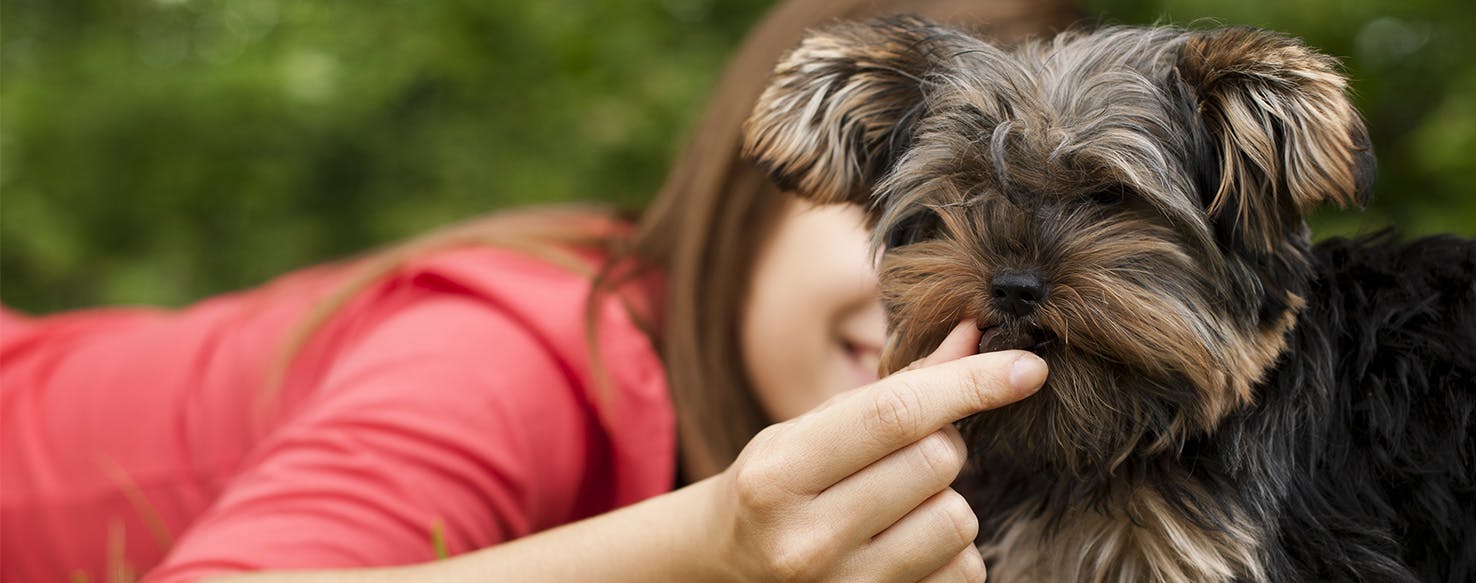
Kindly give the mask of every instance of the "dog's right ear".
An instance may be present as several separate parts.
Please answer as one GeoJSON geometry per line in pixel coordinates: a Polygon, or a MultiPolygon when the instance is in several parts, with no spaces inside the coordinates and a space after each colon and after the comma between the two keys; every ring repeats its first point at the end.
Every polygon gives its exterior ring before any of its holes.
{"type": "Polygon", "coordinates": [[[745,126],[744,154],[756,160],[781,187],[820,203],[846,202],[867,203],[870,187],[888,172],[909,144],[924,101],[928,72],[970,37],[914,17],[896,17],[863,23],[846,22],[813,31],[777,65],[772,81],[762,94],[745,126]]]}

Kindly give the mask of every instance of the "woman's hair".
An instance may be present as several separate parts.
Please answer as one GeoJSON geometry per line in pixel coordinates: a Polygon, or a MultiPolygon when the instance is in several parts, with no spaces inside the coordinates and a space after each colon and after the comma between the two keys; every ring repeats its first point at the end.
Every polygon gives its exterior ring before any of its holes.
{"type": "Polygon", "coordinates": [[[755,261],[789,198],[739,154],[742,126],[782,54],[799,43],[806,29],[831,20],[907,12],[973,29],[1005,42],[1053,32],[1073,23],[1081,16],[1071,0],[793,0],[779,4],[751,31],[726,68],[687,147],[675,161],[656,199],[635,221],[633,234],[611,235],[606,223],[568,220],[580,214],[614,216],[604,207],[536,208],[498,214],[442,229],[361,258],[351,279],[314,310],[289,340],[282,365],[273,375],[272,387],[280,380],[290,358],[354,294],[417,255],[454,246],[495,245],[526,252],[592,276],[591,304],[647,269],[665,273],[665,303],[659,327],[648,331],[664,362],[678,422],[678,440],[685,479],[700,479],[723,470],[757,432],[772,422],[756,399],[741,351],[740,326],[755,261]],[[601,268],[592,271],[569,248],[594,249],[608,258],[601,268]]]}

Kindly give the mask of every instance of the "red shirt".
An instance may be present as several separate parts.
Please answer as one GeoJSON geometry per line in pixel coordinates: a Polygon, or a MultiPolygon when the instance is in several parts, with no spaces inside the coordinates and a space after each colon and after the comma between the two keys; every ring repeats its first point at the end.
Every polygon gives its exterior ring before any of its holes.
{"type": "Polygon", "coordinates": [[[588,348],[585,303],[591,288],[588,277],[510,251],[476,247],[438,252],[411,262],[356,295],[301,350],[274,391],[267,377],[307,313],[344,282],[351,269],[333,265],[296,272],[255,290],[216,298],[179,311],[108,308],[33,319],[0,310],[0,581],[62,581],[84,573],[89,581],[106,581],[122,569],[156,583],[242,570],[393,565],[434,560],[439,539],[449,554],[461,553],[614,509],[671,489],[675,475],[674,420],[660,359],[629,313],[655,314],[660,282],[645,281],[597,302],[597,346],[607,381],[598,381],[588,348]]]}

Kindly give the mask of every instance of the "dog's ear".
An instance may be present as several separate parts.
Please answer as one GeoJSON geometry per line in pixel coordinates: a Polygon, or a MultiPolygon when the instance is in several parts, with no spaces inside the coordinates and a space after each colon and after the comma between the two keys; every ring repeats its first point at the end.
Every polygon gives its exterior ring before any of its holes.
{"type": "Polygon", "coordinates": [[[923,106],[928,73],[952,52],[952,47],[970,37],[914,17],[895,17],[863,23],[844,22],[812,31],[795,50],[781,60],[745,126],[744,153],[765,168],[778,185],[820,203],[843,202],[866,203],[871,185],[884,176],[909,144],[923,106]]]}
{"type": "Polygon", "coordinates": [[[1211,167],[1200,169],[1210,177],[1202,182],[1204,203],[1221,236],[1264,252],[1271,252],[1290,229],[1297,229],[1309,209],[1323,202],[1360,206],[1367,203],[1375,166],[1366,126],[1348,97],[1346,79],[1339,73],[1337,60],[1312,50],[1294,38],[1264,30],[1240,27],[1191,34],[1178,57],[1176,70],[1192,96],[1212,156],[1211,167]]]}

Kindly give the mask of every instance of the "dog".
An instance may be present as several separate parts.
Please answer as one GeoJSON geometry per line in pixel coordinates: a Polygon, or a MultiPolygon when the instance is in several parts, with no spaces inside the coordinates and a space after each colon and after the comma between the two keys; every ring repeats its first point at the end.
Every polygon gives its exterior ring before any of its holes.
{"type": "Polygon", "coordinates": [[[1364,206],[1376,171],[1369,136],[1336,61],[1281,33],[1243,27],[1208,30],[1112,27],[1006,47],[918,18],[898,17],[864,23],[840,22],[815,30],[779,64],[746,124],[744,153],[782,187],[818,202],[864,204],[871,224],[889,330],[881,372],[895,371],[926,354],[961,319],[974,318],[982,330],[979,350],[1028,349],[1047,360],[1051,373],[1042,391],[1019,403],[960,421],[980,483],[972,496],[981,520],[981,544],[993,581],[1474,581],[1476,573],[1476,242],[1447,235],[1405,242],[1391,232],[1312,244],[1304,216],[1320,204],[1364,206]]]}

